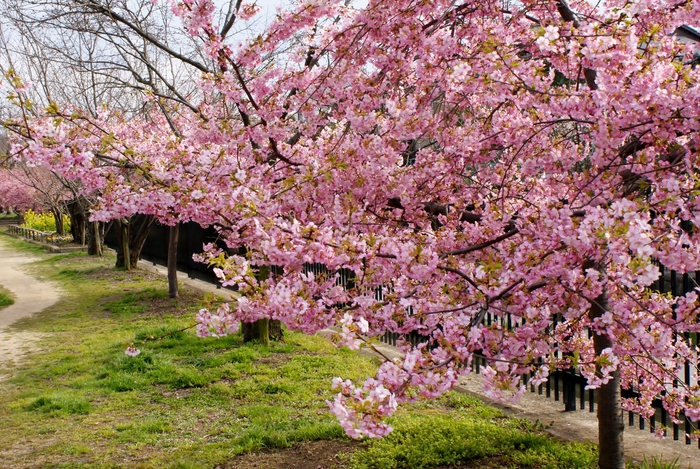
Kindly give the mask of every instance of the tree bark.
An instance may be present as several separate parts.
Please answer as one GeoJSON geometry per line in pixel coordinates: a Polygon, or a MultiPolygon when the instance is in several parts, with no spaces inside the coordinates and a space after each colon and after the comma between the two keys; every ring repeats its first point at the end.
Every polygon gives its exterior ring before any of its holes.
{"type": "MultiPolygon", "coordinates": [[[[598,464],[601,469],[624,469],[624,446],[623,441],[624,423],[621,404],[620,374],[618,369],[611,374],[611,379],[597,390],[597,401],[598,407],[597,412],[599,436],[599,457],[598,464]]],[[[599,318],[609,309],[607,293],[605,289],[595,300],[590,309],[589,316],[591,320],[599,318]]],[[[603,350],[613,346],[612,340],[605,334],[594,333],[593,340],[596,356],[600,356],[603,350]]]]}
{"type": "Polygon", "coordinates": [[[259,341],[260,343],[269,344],[270,340],[279,341],[283,340],[283,333],[281,321],[277,320],[262,319],[251,323],[244,322],[241,327],[244,343],[255,341],[259,341]],[[267,321],[267,333],[265,336],[263,321],[267,321]]]}
{"type": "Polygon", "coordinates": [[[60,236],[64,236],[65,234],[65,228],[63,222],[62,213],[59,209],[55,208],[51,209],[51,210],[55,220],[56,230],[57,234],[60,236]]]}
{"type": "Polygon", "coordinates": [[[178,298],[177,262],[179,230],[179,224],[169,227],[169,238],[167,260],[168,278],[169,298],[178,298]]]}
{"type": "MultiPolygon", "coordinates": [[[[281,341],[283,338],[283,331],[281,321],[277,320],[273,320],[265,318],[251,323],[244,322],[241,327],[243,335],[244,343],[256,340],[265,345],[269,345],[270,340],[281,341]]],[[[270,274],[270,268],[266,266],[259,267],[258,276],[258,280],[265,280],[270,274]]]]}
{"type": "Polygon", "coordinates": [[[283,332],[282,325],[281,321],[277,320],[272,320],[272,318],[269,322],[269,336],[270,340],[279,341],[283,340],[283,332]]]}
{"type": "Polygon", "coordinates": [[[132,234],[133,238],[130,241],[130,254],[129,258],[131,263],[131,269],[136,268],[139,257],[143,247],[148,237],[148,235],[155,221],[155,217],[151,215],[144,215],[138,214],[131,217],[131,223],[134,229],[137,225],[138,227],[137,231],[132,229],[132,234]]]}
{"type": "Polygon", "coordinates": [[[88,255],[102,256],[103,254],[104,225],[102,222],[98,222],[90,222],[90,228],[87,237],[88,251],[88,255]]]}
{"type": "Polygon", "coordinates": [[[114,220],[115,232],[117,239],[117,256],[116,267],[131,270],[136,267],[142,249],[146,241],[151,228],[155,222],[155,218],[151,215],[147,215],[136,214],[127,219],[125,218],[114,220]]]}
{"type": "Polygon", "coordinates": [[[126,270],[131,270],[130,253],[130,222],[126,219],[119,219],[116,226],[119,240],[119,248],[117,255],[116,268],[123,268],[126,270]]]}
{"type": "Polygon", "coordinates": [[[78,244],[85,245],[88,243],[88,234],[86,225],[88,224],[86,210],[87,202],[82,196],[75,199],[67,204],[68,214],[71,221],[71,226],[70,230],[74,242],[78,244]]]}
{"type": "Polygon", "coordinates": [[[269,327],[269,319],[265,318],[258,321],[258,326],[260,341],[261,345],[269,346],[270,342],[269,327]]]}

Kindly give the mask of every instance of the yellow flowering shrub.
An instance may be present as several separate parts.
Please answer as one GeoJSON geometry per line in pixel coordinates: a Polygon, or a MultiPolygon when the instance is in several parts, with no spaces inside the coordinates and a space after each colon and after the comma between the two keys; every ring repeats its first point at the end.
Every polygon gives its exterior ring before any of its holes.
{"type": "MultiPolygon", "coordinates": [[[[25,213],[23,227],[37,230],[45,232],[52,232],[56,231],[56,225],[54,217],[52,213],[37,213],[30,209],[25,213]]],[[[70,232],[70,219],[65,213],[62,216],[65,230],[70,232]]]]}

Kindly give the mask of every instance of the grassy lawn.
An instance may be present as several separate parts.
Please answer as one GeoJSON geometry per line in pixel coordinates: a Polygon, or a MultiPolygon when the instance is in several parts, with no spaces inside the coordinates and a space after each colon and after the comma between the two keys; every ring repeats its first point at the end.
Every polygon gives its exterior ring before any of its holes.
{"type": "MultiPolygon", "coordinates": [[[[333,459],[336,468],[428,468],[432,467],[507,468],[562,468],[593,467],[597,453],[590,445],[557,442],[526,421],[509,418],[473,398],[453,393],[436,402],[416,404],[400,411],[393,420],[396,431],[384,440],[351,444],[327,409],[326,400],[332,399],[331,380],[335,375],[360,381],[375,371],[377,363],[344,349],[337,350],[324,339],[286,331],[284,341],[267,347],[257,344],[243,344],[239,335],[218,339],[198,339],[192,328],[196,311],[202,306],[203,296],[187,291],[177,300],[168,299],[166,281],[145,271],[124,272],[113,269],[114,258],[91,258],[81,253],[42,256],[33,266],[34,274],[59,283],[65,293],[58,305],[19,324],[17,329],[44,334],[38,350],[0,384],[0,457],[3,467],[110,468],[176,468],[253,467],[285,467],[273,458],[306,442],[325,440],[327,449],[340,445],[345,454],[333,459]],[[136,342],[142,353],[133,359],[123,353],[128,342],[136,342]]],[[[2,235],[4,240],[21,249],[29,245],[2,235]]]]}

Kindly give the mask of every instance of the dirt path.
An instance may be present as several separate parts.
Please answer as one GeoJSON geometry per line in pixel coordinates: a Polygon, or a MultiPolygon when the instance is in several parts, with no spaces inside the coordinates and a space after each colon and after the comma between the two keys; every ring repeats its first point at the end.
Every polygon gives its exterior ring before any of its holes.
{"type": "Polygon", "coordinates": [[[51,283],[39,280],[25,273],[23,267],[37,259],[10,249],[0,236],[0,285],[10,291],[15,300],[14,304],[0,310],[0,369],[16,364],[27,354],[35,350],[37,341],[41,338],[41,334],[30,332],[13,330],[10,326],[17,321],[48,308],[57,302],[60,296],[57,287],[51,283]]]}

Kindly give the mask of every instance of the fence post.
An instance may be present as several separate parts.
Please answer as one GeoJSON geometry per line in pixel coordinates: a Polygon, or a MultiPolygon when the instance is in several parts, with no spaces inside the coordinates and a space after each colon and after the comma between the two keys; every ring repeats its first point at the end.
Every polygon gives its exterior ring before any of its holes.
{"type": "Polygon", "coordinates": [[[572,369],[565,369],[563,375],[563,379],[565,411],[568,412],[572,411],[576,411],[576,378],[572,369]]]}

